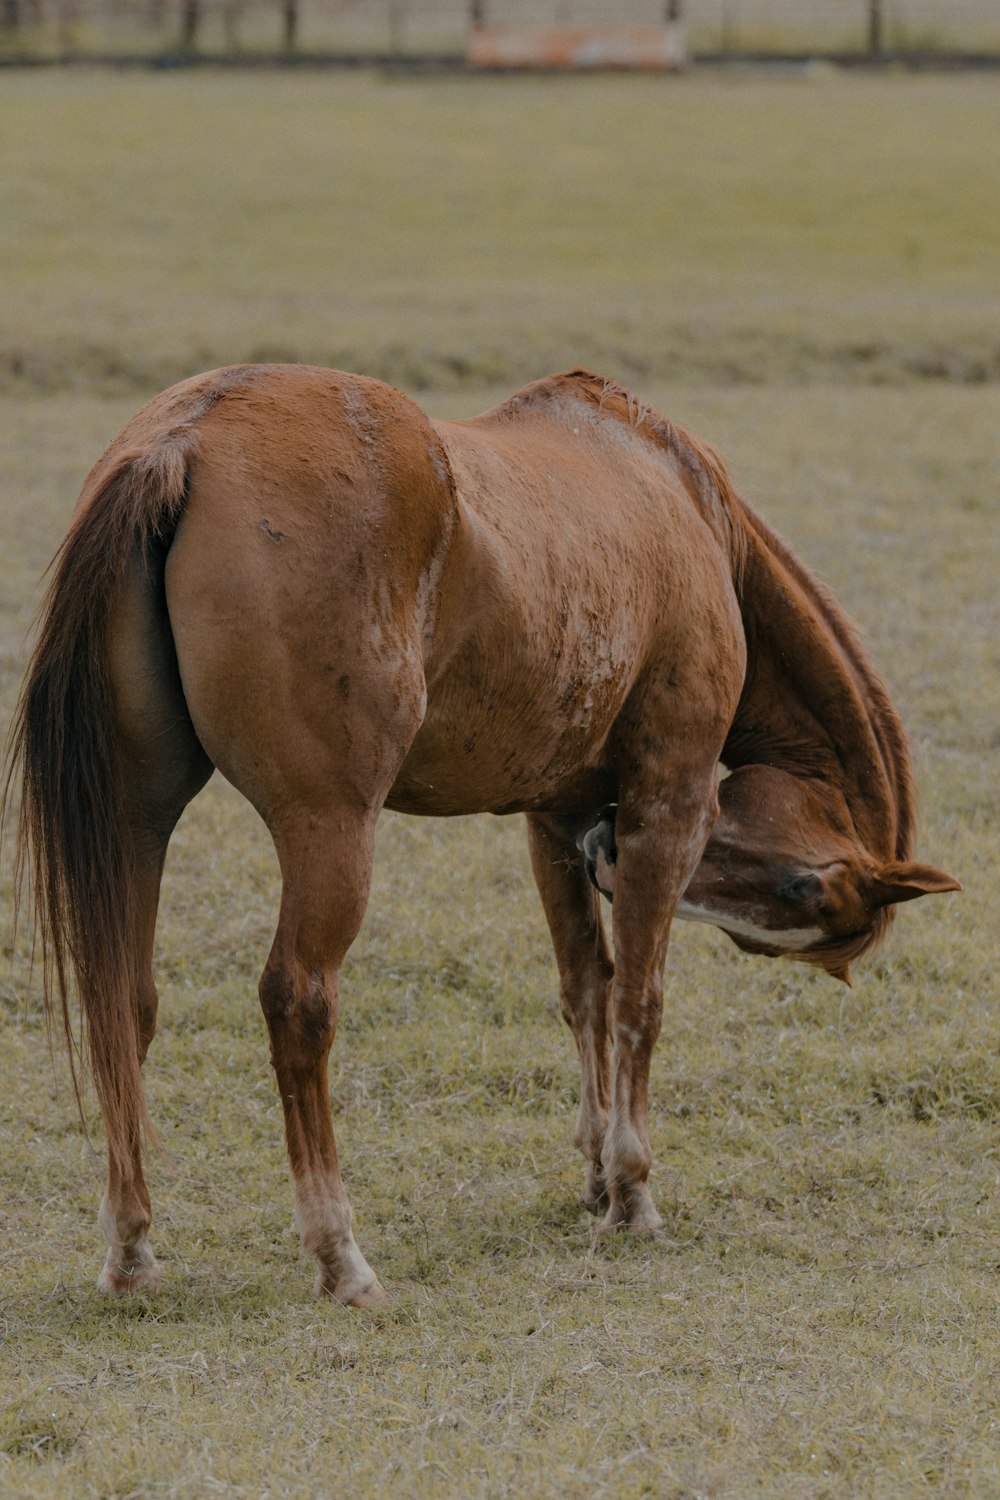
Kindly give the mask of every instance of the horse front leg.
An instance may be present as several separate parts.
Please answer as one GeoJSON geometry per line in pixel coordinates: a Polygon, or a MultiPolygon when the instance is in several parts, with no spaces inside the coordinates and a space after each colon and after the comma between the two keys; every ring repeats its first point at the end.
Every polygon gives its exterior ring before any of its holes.
{"type": "Polygon", "coordinates": [[[656,1234],[662,1225],[647,1183],[652,1162],[648,1126],[648,1098],[651,1055],[661,1027],[663,973],[671,919],[678,900],[697,865],[718,809],[713,761],[711,778],[681,779],[672,791],[622,798],[616,823],[617,855],[614,908],[615,972],[611,987],[610,1010],[614,1063],[609,1120],[601,1158],[610,1202],[600,1231],[626,1228],[639,1233],[656,1234]]]}
{"type": "Polygon", "coordinates": [[[532,867],[552,938],[560,979],[560,1003],[563,1016],[573,1032],[579,1056],[581,1077],[580,1103],[573,1141],[588,1162],[584,1194],[585,1205],[594,1213],[605,1211],[607,1200],[602,1155],[608,1120],[610,1081],[607,1014],[609,986],[614,970],[608,953],[597,891],[591,886],[575,841],[557,821],[540,815],[527,816],[532,867]]]}

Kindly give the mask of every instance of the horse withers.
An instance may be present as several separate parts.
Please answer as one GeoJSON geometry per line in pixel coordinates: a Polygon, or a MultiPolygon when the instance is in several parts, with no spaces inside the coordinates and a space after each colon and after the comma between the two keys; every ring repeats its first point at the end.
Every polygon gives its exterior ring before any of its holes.
{"type": "Polygon", "coordinates": [[[74,976],[108,1143],[108,1181],[99,1216],[109,1247],[99,1286],[115,1294],[158,1284],[141,1150],[147,1119],[140,1070],[155,1030],[154,931],[164,853],[180,812],[216,768],[255,805],[274,839],[283,882],[277,929],[259,987],[281,1097],[301,1240],[318,1262],[317,1291],[363,1306],[383,1293],[356,1244],[333,1136],[326,1068],[337,1020],[339,969],[366,910],[376,818],[383,806],[414,814],[526,813],[533,869],[556,949],[563,1012],[576,1037],[582,1073],[576,1141],[588,1161],[586,1198],[607,1228],[654,1234],[661,1224],[649,1191],[648,1076],[661,1016],[663,964],[673,915],[716,922],[745,948],[812,962],[839,976],[883,935],[897,901],[959,887],[946,873],[913,861],[913,788],[905,735],[884,689],[837,604],[733,489],[717,455],[609,382],[582,371],[546,378],[471,421],[433,423],[399,391],[359,376],[303,367],[245,366],[195,377],[156,397],[122,430],[90,473],[59,555],[14,727],[11,764],[23,773],[19,853],[30,860],[47,977],[69,1027],[68,986],[74,976]],[[608,838],[606,807],[612,804],[614,965],[579,840],[608,838]]]}

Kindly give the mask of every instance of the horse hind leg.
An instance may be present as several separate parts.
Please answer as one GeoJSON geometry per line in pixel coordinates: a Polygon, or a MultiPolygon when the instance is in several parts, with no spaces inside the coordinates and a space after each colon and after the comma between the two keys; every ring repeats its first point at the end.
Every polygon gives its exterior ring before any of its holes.
{"type": "Polygon", "coordinates": [[[327,1081],[328,1058],[336,1030],[340,965],[362,922],[369,890],[376,809],[368,811],[332,806],[272,831],[282,871],[283,886],[278,928],[260,983],[260,998],[270,1034],[272,1060],[282,1101],[297,1220],[304,1249],[318,1261],[315,1295],[329,1294],[349,1306],[364,1307],[384,1297],[383,1289],[354,1241],[352,1210],[342,1180],[334,1136],[327,1081]]]}
{"type": "MultiPolygon", "coordinates": [[[[137,1059],[142,1066],[155,1033],[158,1004],[152,961],[161,878],[169,839],[182,810],[210,777],[213,767],[196,737],[182,693],[169,629],[157,598],[144,586],[140,575],[134,572],[126,582],[113,622],[110,662],[122,783],[125,838],[131,874],[127,955],[136,1020],[137,1059]]],[[[133,1107],[125,1161],[109,1151],[108,1178],[99,1213],[99,1224],[109,1244],[106,1260],[97,1285],[101,1291],[117,1295],[158,1288],[160,1272],[148,1238],[152,1215],[150,1197],[144,1176],[138,1111],[133,1107]]]]}
{"type": "MultiPolygon", "coordinates": [[[[152,1216],[150,1197],[143,1174],[141,1133],[137,1128],[130,1133],[128,1144],[129,1166],[125,1170],[113,1154],[109,1154],[107,1183],[99,1211],[99,1224],[108,1242],[107,1257],[97,1284],[101,1291],[118,1295],[141,1290],[157,1290],[161,1273],[147,1238],[152,1216]]],[[[136,858],[131,942],[135,955],[135,996],[140,1066],[144,1061],[155,1032],[158,998],[152,971],[152,947],[161,874],[166,847],[165,840],[159,849],[143,840],[143,855],[136,858]]]]}
{"type": "Polygon", "coordinates": [[[356,1245],[336,1148],[327,1082],[328,1059],[336,1028],[340,967],[360,927],[370,886],[375,823],[423,720],[426,703],[421,614],[406,577],[385,567],[405,556],[371,544],[354,503],[326,511],[316,471],[298,465],[288,444],[287,505],[274,475],[266,491],[265,521],[247,527],[247,476],[212,467],[206,444],[166,572],[167,599],[187,703],[198,738],[218,770],[256,807],[274,840],[283,882],[278,924],[259,988],[282,1105],[296,1216],[304,1248],[318,1261],[316,1291],[360,1307],[383,1295],[378,1281],[356,1245]]]}

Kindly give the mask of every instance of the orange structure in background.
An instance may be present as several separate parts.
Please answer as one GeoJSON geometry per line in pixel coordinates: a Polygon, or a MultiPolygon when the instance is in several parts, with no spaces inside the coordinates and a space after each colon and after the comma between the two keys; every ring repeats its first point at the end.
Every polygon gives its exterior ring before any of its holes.
{"type": "Polygon", "coordinates": [[[466,58],[470,66],[492,69],[544,68],[573,70],[611,68],[653,71],[671,71],[679,69],[685,61],[682,30],[679,24],[640,26],[474,26],[469,35],[466,58]]]}

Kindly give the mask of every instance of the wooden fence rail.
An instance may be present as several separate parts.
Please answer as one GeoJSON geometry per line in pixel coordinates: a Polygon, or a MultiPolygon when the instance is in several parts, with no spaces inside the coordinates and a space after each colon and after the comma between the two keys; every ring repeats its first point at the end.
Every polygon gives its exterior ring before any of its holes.
{"type": "Polygon", "coordinates": [[[634,28],[662,25],[681,30],[688,56],[725,53],[886,55],[917,50],[932,53],[1000,53],[1000,0],[617,0],[613,8],[604,0],[0,0],[0,57],[58,52],[117,54],[281,52],[463,56],[472,28],[605,27],[611,12],[616,23],[634,28]]]}

